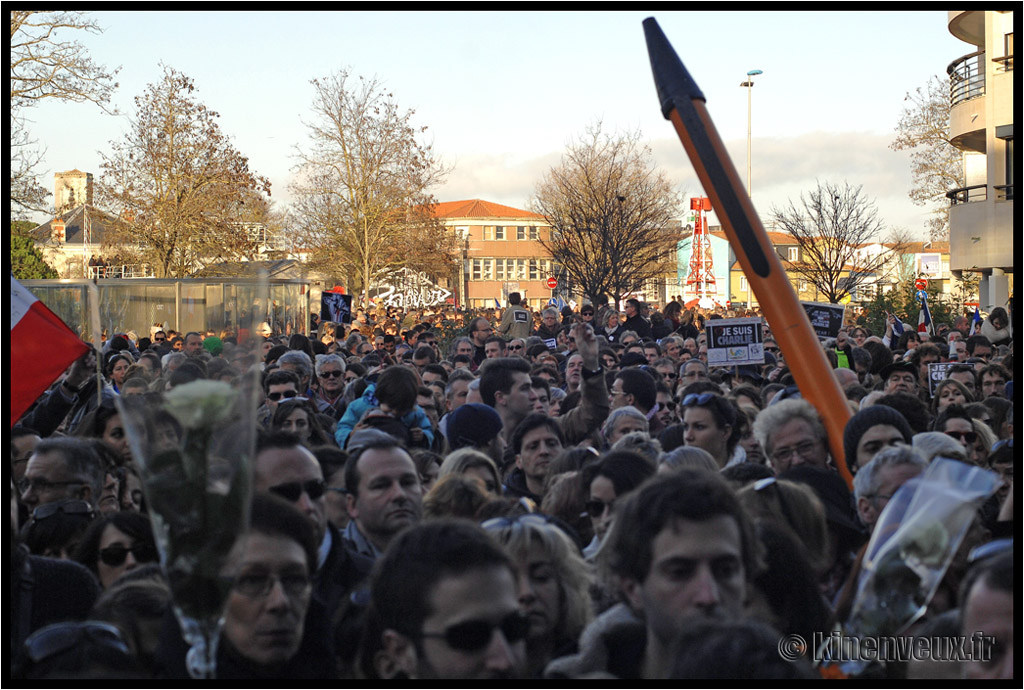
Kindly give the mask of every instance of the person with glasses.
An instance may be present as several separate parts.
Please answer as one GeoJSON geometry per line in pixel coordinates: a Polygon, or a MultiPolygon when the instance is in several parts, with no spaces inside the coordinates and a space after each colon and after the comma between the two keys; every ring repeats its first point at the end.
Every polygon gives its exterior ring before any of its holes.
{"type": "Polygon", "coordinates": [[[507,355],[510,356],[525,357],[526,351],[526,343],[524,338],[514,338],[508,342],[506,349],[507,355]]]}
{"type": "Polygon", "coordinates": [[[316,356],[315,366],[316,380],[318,384],[316,388],[316,396],[319,411],[325,412],[337,421],[341,418],[346,406],[344,399],[346,384],[345,378],[346,368],[346,363],[340,356],[333,354],[321,354],[316,356]]]}
{"type": "Polygon", "coordinates": [[[593,558],[612,525],[616,500],[632,491],[656,473],[656,464],[638,453],[626,450],[613,450],[604,454],[598,462],[583,468],[583,480],[589,491],[589,497],[586,504],[586,511],[590,518],[594,529],[594,539],[583,551],[584,557],[593,558]]]}
{"type": "Polygon", "coordinates": [[[372,562],[360,556],[348,547],[339,529],[328,521],[324,498],[326,487],[322,469],[315,456],[293,434],[279,433],[259,434],[253,466],[253,488],[255,492],[270,493],[288,502],[304,516],[312,527],[319,552],[313,567],[313,597],[332,615],[350,594],[368,575],[372,562]]]}
{"type": "Polygon", "coordinates": [[[592,619],[592,605],[589,590],[591,584],[588,568],[571,537],[549,516],[536,513],[531,513],[512,518],[504,517],[493,518],[482,523],[483,528],[503,546],[516,565],[520,612],[529,619],[529,631],[526,638],[527,674],[534,678],[540,678],[548,662],[553,658],[576,652],[579,635],[592,619]]]}
{"type": "Polygon", "coordinates": [[[489,320],[485,317],[479,317],[471,321],[470,328],[470,337],[474,350],[472,355],[474,363],[478,366],[486,358],[485,345],[488,339],[493,336],[494,330],[489,320]]]}
{"type": "Polygon", "coordinates": [[[73,556],[74,560],[88,568],[96,577],[103,589],[109,588],[119,577],[141,565],[158,562],[158,554],[149,517],[139,513],[122,511],[107,514],[93,522],[84,534],[73,556]]]}
{"type": "Polygon", "coordinates": [[[754,433],[777,475],[799,465],[806,464],[824,469],[828,467],[829,455],[827,433],[818,412],[804,399],[786,399],[769,406],[759,413],[753,425],[754,433]]]}
{"type": "Polygon", "coordinates": [[[970,417],[965,408],[959,405],[948,405],[934,420],[932,430],[944,433],[958,441],[963,447],[969,462],[976,464],[982,464],[979,459],[984,455],[981,446],[981,442],[970,417]]]}
{"type": "Polygon", "coordinates": [[[854,495],[858,516],[869,532],[873,531],[879,516],[892,497],[903,484],[924,472],[928,465],[926,459],[910,446],[900,445],[884,449],[876,454],[873,458],[861,467],[854,476],[854,495]]]}
{"type": "Polygon", "coordinates": [[[371,581],[371,603],[365,619],[359,657],[359,670],[369,679],[517,679],[526,677],[526,639],[530,631],[530,619],[521,614],[517,589],[517,570],[511,559],[481,527],[465,522],[442,519],[425,522],[402,532],[385,551],[371,581]]]}
{"type": "Polygon", "coordinates": [[[299,376],[291,371],[276,369],[265,375],[263,383],[265,401],[257,412],[258,418],[264,428],[268,428],[278,404],[283,400],[299,396],[299,376]]]}
{"type": "Polygon", "coordinates": [[[41,440],[36,446],[27,464],[24,475],[16,487],[23,503],[30,511],[41,505],[60,500],[73,498],[85,501],[98,510],[106,477],[106,469],[102,459],[89,440],[73,438],[58,437],[41,440]]]}

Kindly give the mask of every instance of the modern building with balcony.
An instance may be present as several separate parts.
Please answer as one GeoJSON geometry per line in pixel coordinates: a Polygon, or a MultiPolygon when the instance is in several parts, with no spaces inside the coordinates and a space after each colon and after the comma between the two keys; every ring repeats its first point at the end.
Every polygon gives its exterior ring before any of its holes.
{"type": "Polygon", "coordinates": [[[963,152],[965,187],[947,192],[950,203],[950,269],[957,278],[965,271],[980,272],[979,298],[983,311],[1005,305],[1012,288],[1014,245],[1014,219],[1013,194],[1015,171],[1013,140],[1014,119],[1013,42],[1014,12],[973,10],[948,12],[948,29],[953,35],[971,46],[971,52],[953,61],[947,69],[950,81],[950,135],[953,145],[963,152]]]}

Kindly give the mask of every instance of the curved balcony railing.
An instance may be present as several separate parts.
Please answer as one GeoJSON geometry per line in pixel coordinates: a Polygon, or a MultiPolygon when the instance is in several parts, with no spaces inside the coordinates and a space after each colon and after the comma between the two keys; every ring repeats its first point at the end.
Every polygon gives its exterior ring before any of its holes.
{"type": "Polygon", "coordinates": [[[950,81],[950,103],[951,107],[967,100],[985,95],[985,51],[979,51],[961,57],[951,63],[947,68],[950,81]]]}
{"type": "Polygon", "coordinates": [[[946,197],[951,200],[951,205],[983,201],[987,199],[987,184],[981,184],[979,185],[974,185],[952,190],[946,193],[946,197]]]}

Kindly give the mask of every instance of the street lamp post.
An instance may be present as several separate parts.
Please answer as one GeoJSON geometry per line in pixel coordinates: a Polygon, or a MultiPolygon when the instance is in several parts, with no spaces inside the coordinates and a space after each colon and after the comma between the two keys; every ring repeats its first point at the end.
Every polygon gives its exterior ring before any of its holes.
{"type": "MultiPolygon", "coordinates": [[[[762,70],[754,70],[747,71],[747,80],[739,85],[748,89],[748,117],[747,140],[747,180],[746,178],[748,195],[752,197],[751,176],[751,120],[752,88],[754,84],[753,77],[762,74],[762,70]]],[[[747,292],[747,308],[750,309],[752,304],[751,291],[748,281],[747,292]]]]}

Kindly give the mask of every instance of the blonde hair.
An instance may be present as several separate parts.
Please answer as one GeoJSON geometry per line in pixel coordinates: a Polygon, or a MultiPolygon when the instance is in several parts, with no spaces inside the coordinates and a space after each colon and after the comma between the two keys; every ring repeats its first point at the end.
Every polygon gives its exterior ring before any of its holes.
{"type": "Polygon", "coordinates": [[[454,451],[445,457],[438,472],[438,478],[440,479],[453,474],[462,475],[469,469],[480,467],[484,468],[493,476],[495,492],[500,494],[502,484],[497,466],[490,457],[475,449],[467,447],[454,451]]]}

